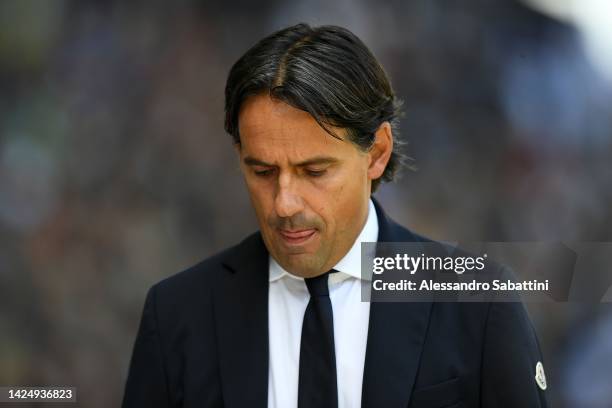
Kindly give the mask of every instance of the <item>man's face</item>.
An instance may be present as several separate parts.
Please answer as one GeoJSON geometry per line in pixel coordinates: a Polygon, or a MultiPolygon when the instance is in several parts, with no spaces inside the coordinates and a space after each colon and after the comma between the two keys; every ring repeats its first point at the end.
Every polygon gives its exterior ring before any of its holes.
{"type": "MultiPolygon", "coordinates": [[[[371,163],[371,155],[360,150],[348,140],[338,140],[327,133],[308,113],[265,95],[259,95],[250,98],[244,103],[239,116],[239,128],[241,143],[237,146],[242,170],[266,246],[277,262],[287,271],[299,276],[308,277],[316,276],[332,268],[350,249],[366,220],[371,184],[369,168],[371,163]]],[[[334,129],[343,139],[346,135],[342,129],[334,129]]]]}

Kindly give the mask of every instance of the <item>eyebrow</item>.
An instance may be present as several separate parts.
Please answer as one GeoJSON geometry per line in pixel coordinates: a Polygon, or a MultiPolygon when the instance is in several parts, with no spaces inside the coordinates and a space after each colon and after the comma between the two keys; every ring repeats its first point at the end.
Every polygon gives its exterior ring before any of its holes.
{"type": "MultiPolygon", "coordinates": [[[[339,160],[333,157],[325,156],[317,156],[295,164],[294,165],[298,167],[303,167],[311,165],[328,164],[333,164],[338,162],[339,160]]],[[[248,156],[243,159],[243,162],[247,165],[252,166],[256,166],[275,167],[275,165],[253,157],[248,156]]]]}

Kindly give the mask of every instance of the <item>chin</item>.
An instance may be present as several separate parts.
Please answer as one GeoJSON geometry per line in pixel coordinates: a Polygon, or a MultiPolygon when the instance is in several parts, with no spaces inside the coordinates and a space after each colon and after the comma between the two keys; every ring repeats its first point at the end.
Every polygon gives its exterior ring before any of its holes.
{"type": "Polygon", "coordinates": [[[305,277],[318,276],[321,272],[319,262],[313,258],[312,254],[299,254],[295,255],[285,255],[282,260],[281,266],[289,272],[298,276],[305,277]]]}

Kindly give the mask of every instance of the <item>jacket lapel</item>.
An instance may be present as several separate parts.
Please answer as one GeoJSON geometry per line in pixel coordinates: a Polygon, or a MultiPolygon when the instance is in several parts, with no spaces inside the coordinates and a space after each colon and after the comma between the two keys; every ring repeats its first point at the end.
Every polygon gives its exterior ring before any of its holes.
{"type": "Polygon", "coordinates": [[[222,273],[214,294],[214,309],[218,342],[220,373],[224,403],[225,407],[266,407],[268,386],[268,288],[268,254],[260,234],[255,233],[244,240],[241,244],[229,250],[223,264],[227,270],[222,273]]]}
{"type": "MultiPolygon", "coordinates": [[[[370,314],[362,392],[362,408],[386,407],[390,408],[407,406],[410,398],[428,325],[431,306],[431,302],[371,302],[370,314]]],[[[373,199],[377,211],[379,226],[378,242],[417,242],[423,240],[387,217],[378,203],[373,199]]]]}
{"type": "MultiPolygon", "coordinates": [[[[267,407],[269,345],[268,338],[268,253],[259,232],[248,237],[241,244],[227,251],[223,265],[228,270],[221,274],[214,295],[214,310],[218,340],[219,362],[224,403],[226,407],[267,407]]],[[[418,368],[419,360],[429,320],[431,302],[371,302],[362,392],[362,408],[407,406],[418,368]]],[[[419,237],[387,218],[377,201],[373,200],[377,211],[379,226],[379,242],[410,242],[421,241],[419,237]]]]}

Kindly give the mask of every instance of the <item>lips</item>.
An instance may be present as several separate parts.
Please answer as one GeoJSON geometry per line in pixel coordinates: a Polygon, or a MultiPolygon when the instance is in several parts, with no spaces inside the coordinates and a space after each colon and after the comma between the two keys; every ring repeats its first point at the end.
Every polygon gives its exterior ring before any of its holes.
{"type": "Polygon", "coordinates": [[[303,243],[315,234],[316,229],[310,229],[296,230],[292,231],[279,229],[279,233],[284,240],[288,243],[292,244],[296,244],[303,243]]]}

